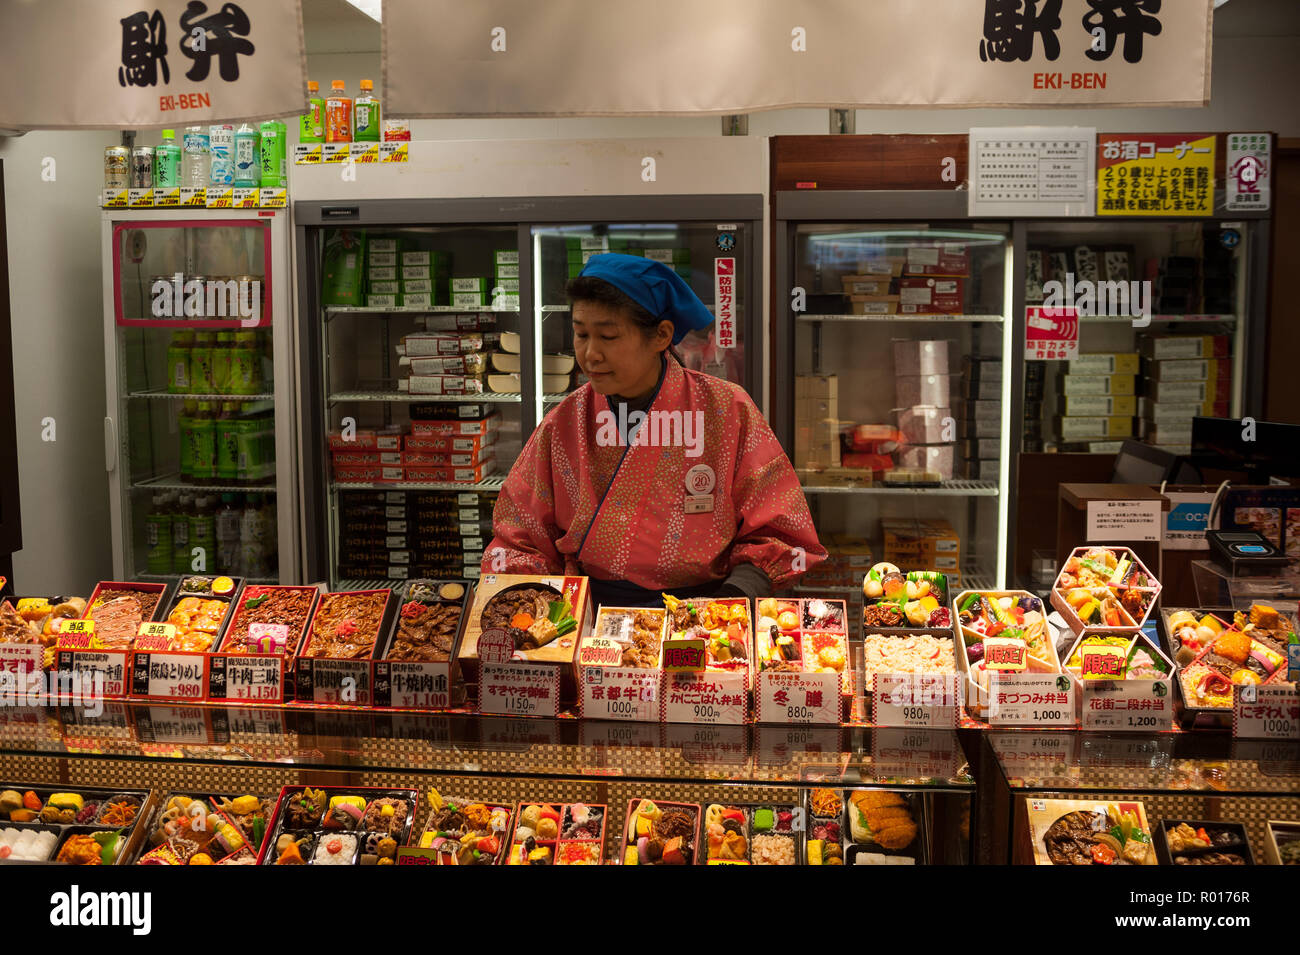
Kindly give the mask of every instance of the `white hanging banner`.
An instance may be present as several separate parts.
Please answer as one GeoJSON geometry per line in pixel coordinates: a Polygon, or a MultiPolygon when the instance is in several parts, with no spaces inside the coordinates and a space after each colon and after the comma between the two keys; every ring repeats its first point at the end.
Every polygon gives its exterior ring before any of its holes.
{"type": "Polygon", "coordinates": [[[1209,102],[1212,0],[1182,0],[1160,4],[1062,0],[1032,3],[1015,0],[803,0],[747,0],[742,4],[702,4],[694,0],[545,0],[385,0],[382,10],[385,114],[408,117],[666,115],[728,114],[797,107],[952,106],[1203,106],[1209,102]]]}
{"type": "Polygon", "coordinates": [[[256,121],[299,114],[306,110],[306,63],[300,0],[244,0],[222,3],[217,0],[44,0],[4,3],[4,28],[0,32],[0,68],[9,94],[0,103],[0,127],[31,129],[180,127],[207,122],[256,121]]]}

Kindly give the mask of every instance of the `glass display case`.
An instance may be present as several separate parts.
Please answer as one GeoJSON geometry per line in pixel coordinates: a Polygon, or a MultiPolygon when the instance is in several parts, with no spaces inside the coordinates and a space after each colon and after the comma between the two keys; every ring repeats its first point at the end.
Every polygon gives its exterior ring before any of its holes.
{"type": "Polygon", "coordinates": [[[298,580],[299,571],[292,337],[290,331],[287,215],[282,212],[255,214],[205,210],[201,212],[103,212],[106,385],[105,450],[109,477],[115,578],[121,580],[178,578],[182,574],[223,572],[262,582],[298,580]]]}
{"type": "Polygon", "coordinates": [[[659,259],[688,281],[705,303],[729,320],[730,339],[719,341],[718,324],[678,346],[687,365],[731,379],[759,396],[759,269],[754,237],[760,234],[761,202],[757,196],[538,198],[525,203],[493,199],[365,200],[338,216],[334,202],[295,202],[298,229],[306,564],[308,579],[327,580],[333,588],[367,589],[417,577],[477,578],[484,548],[491,538],[492,505],[508,471],[545,413],[585,380],[576,366],[565,286],[593,253],[619,252],[659,259]]]}
{"type": "Polygon", "coordinates": [[[960,589],[996,586],[1005,578],[1009,399],[1011,227],[1006,223],[966,220],[961,202],[936,194],[847,192],[828,194],[778,192],[774,350],[776,373],[773,424],[795,463],[822,540],[833,554],[826,571],[813,571],[803,583],[824,592],[830,586],[860,598],[861,576],[853,559],[864,554],[911,569],[939,570],[953,576],[960,589]]]}

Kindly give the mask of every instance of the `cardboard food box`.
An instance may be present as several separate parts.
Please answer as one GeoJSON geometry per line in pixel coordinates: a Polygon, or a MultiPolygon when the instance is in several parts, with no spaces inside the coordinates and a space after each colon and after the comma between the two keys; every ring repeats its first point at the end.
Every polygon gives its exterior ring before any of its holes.
{"type": "Polygon", "coordinates": [[[937,473],[940,480],[952,480],[954,476],[954,444],[942,444],[938,445],[912,445],[898,451],[898,466],[904,468],[921,469],[937,473]]]}
{"type": "Polygon", "coordinates": [[[1231,337],[1224,335],[1157,335],[1143,337],[1139,343],[1139,350],[1143,357],[1156,360],[1175,359],[1214,359],[1229,358],[1231,337]]]}
{"type": "Polygon", "coordinates": [[[410,426],[410,435],[417,438],[442,436],[449,437],[467,437],[484,436],[499,429],[503,418],[499,412],[493,412],[485,417],[476,419],[438,420],[412,420],[410,426]]]}
{"type": "Polygon", "coordinates": [[[515,648],[510,659],[514,661],[554,665],[561,669],[561,698],[568,701],[576,698],[576,649],[591,623],[592,613],[588,578],[580,576],[546,575],[538,576],[487,573],[481,576],[467,617],[457,658],[466,682],[478,683],[480,668],[478,642],[485,631],[495,631],[511,639],[515,648]],[[568,601],[568,615],[577,623],[565,632],[539,643],[547,634],[539,636],[509,626],[516,613],[538,611],[542,605],[561,600],[568,601]]]}
{"type": "Polygon", "coordinates": [[[1136,391],[1136,376],[1131,374],[1097,375],[1080,376],[1071,374],[1067,374],[1061,378],[1063,396],[1071,397],[1077,395],[1134,395],[1136,391]]]}
{"type": "MultiPolygon", "coordinates": [[[[1165,690],[1159,694],[1169,699],[1175,677],[1175,664],[1158,646],[1141,631],[1121,628],[1089,627],[1079,633],[1063,657],[1063,666],[1066,672],[1079,681],[1113,681],[1144,680],[1151,684],[1163,683],[1165,690]]],[[[1076,694],[1076,718],[1082,717],[1082,694],[1076,694]]]]}
{"type": "Polygon", "coordinates": [[[495,456],[490,455],[475,465],[459,467],[451,466],[407,466],[403,468],[403,480],[410,482],[447,483],[477,483],[497,472],[495,456]]]}
{"type": "Polygon", "coordinates": [[[900,375],[895,378],[896,405],[900,407],[907,407],[920,405],[940,407],[950,406],[952,376],[944,374],[933,375],[900,375]]]}
{"type": "Polygon", "coordinates": [[[516,807],[510,837],[506,865],[600,865],[604,863],[604,843],[608,830],[608,806],[604,804],[586,804],[519,802],[516,807]],[[528,838],[533,838],[534,851],[530,854],[527,848],[528,838]]]}
{"type": "Polygon", "coordinates": [[[894,340],[893,345],[894,369],[895,375],[947,375],[949,371],[949,342],[944,340],[920,341],[894,340]]]}
{"type": "Polygon", "coordinates": [[[948,407],[916,406],[901,409],[898,413],[899,430],[904,440],[910,444],[936,444],[954,438],[956,433],[950,433],[947,424],[951,420],[955,430],[955,422],[948,407]]]}
{"type": "Polygon", "coordinates": [[[1140,370],[1140,358],[1138,352],[1130,353],[1085,353],[1068,361],[1068,374],[1083,376],[1137,375],[1140,370]]]}
{"type": "Polygon", "coordinates": [[[702,694],[719,699],[701,699],[700,705],[717,710],[718,722],[745,723],[747,718],[748,696],[754,685],[754,654],[753,617],[748,599],[728,597],[680,599],[667,597],[664,604],[668,610],[663,658],[665,675],[660,718],[667,722],[694,722],[699,718],[690,714],[691,706],[686,701],[702,694]]]}
{"type": "Polygon", "coordinates": [[[135,848],[132,865],[185,865],[198,853],[203,852],[217,865],[255,864],[270,831],[278,794],[258,794],[231,792],[213,792],[196,787],[186,792],[175,791],[159,793],[154,800],[153,810],[147,821],[141,824],[143,834],[135,848]],[[237,799],[252,799],[258,808],[248,812],[235,813],[237,799]],[[189,814],[191,823],[178,829],[177,824],[183,814],[189,814]],[[222,826],[233,827],[234,835],[227,830],[221,839],[214,838],[222,826]],[[261,828],[261,839],[256,837],[257,828],[261,828]],[[195,825],[194,820],[202,820],[202,825],[195,825]],[[195,803],[203,807],[196,812],[195,803]]]}
{"type": "Polygon", "coordinates": [[[970,261],[969,248],[965,243],[953,242],[930,242],[908,246],[904,271],[905,275],[946,276],[968,276],[970,272],[970,261]]]}
{"type": "Polygon", "coordinates": [[[856,295],[851,297],[852,314],[867,315],[885,315],[898,313],[900,305],[900,295],[856,295]]]}
{"type": "Polygon", "coordinates": [[[399,426],[383,429],[358,429],[354,431],[330,431],[327,435],[328,445],[331,450],[348,451],[384,450],[394,451],[399,450],[402,432],[399,426]]]}
{"type": "Polygon", "coordinates": [[[498,435],[496,430],[483,435],[456,436],[452,435],[429,435],[407,436],[403,442],[403,451],[419,453],[467,453],[479,455],[496,444],[498,435]]]}
{"type": "Polygon", "coordinates": [[[865,274],[845,275],[841,276],[843,292],[853,296],[888,296],[891,291],[891,282],[893,277],[889,274],[881,274],[865,274]]]}
{"type": "Polygon", "coordinates": [[[960,314],[964,307],[964,278],[904,277],[899,280],[899,312],[905,314],[960,314]]]}
{"type": "Polygon", "coordinates": [[[406,357],[427,357],[452,356],[483,351],[487,343],[483,333],[419,332],[406,335],[402,340],[402,355],[406,357]]]}
{"type": "Polygon", "coordinates": [[[966,688],[966,709],[975,716],[985,716],[989,707],[990,675],[982,650],[987,639],[1014,633],[1025,646],[1022,670],[1034,673],[1061,673],[1062,669],[1057,647],[1057,632],[1047,617],[1050,612],[1039,597],[1026,591],[1010,590],[967,591],[957,593],[952,602],[953,620],[957,639],[954,645],[958,668],[966,688]]]}
{"type": "Polygon", "coordinates": [[[1224,407],[1231,399],[1231,381],[1227,377],[1211,381],[1179,380],[1149,380],[1145,383],[1144,392],[1146,398],[1155,403],[1194,403],[1215,404],[1222,403],[1224,407]]]}
{"type": "Polygon", "coordinates": [[[783,723],[811,721],[812,712],[822,708],[825,703],[809,701],[825,699],[826,684],[835,689],[839,697],[836,723],[848,719],[854,690],[854,670],[848,642],[849,612],[847,601],[840,599],[812,598],[787,599],[765,598],[758,602],[754,640],[757,671],[755,686],[755,718],[757,722],[783,723]],[[812,687],[789,686],[791,675],[817,681],[812,687]],[[788,711],[789,706],[797,710],[793,717],[788,711]]]}
{"type": "Polygon", "coordinates": [[[86,610],[80,619],[94,622],[94,632],[86,646],[79,646],[83,641],[74,638],[74,634],[61,635],[57,643],[60,648],[128,651],[136,638],[139,623],[162,621],[171,585],[166,583],[99,581],[86,604],[86,610]],[[114,607],[108,607],[109,602],[125,597],[134,597],[141,613],[131,612],[123,615],[114,607]]]}
{"type": "Polygon", "coordinates": [[[1122,847],[1114,860],[1115,864],[1156,865],[1158,861],[1150,822],[1143,804],[1137,801],[1116,801],[1101,799],[1040,799],[1029,796],[1018,801],[1018,831],[1016,861],[1020,864],[1052,865],[1093,864],[1095,836],[1116,830],[1118,834],[1112,836],[1122,847]],[[1125,839],[1122,822],[1127,815],[1136,825],[1125,839]]]}
{"type": "Polygon", "coordinates": [[[1063,411],[1064,417],[1093,417],[1132,416],[1136,414],[1137,400],[1135,396],[1087,395],[1075,395],[1064,397],[1063,411]]]}
{"type": "Polygon", "coordinates": [[[1056,420],[1057,432],[1063,440],[1070,441],[1098,438],[1118,438],[1133,437],[1133,416],[1117,415],[1115,416],[1058,416],[1056,420]]]}
{"type": "Polygon", "coordinates": [[[1052,589],[1051,602],[1074,633],[1079,634],[1088,626],[1104,626],[1114,630],[1140,628],[1153,610],[1161,589],[1159,582],[1135,553],[1124,547],[1085,546],[1074,549],[1057,577],[1052,589]],[[1100,554],[1105,552],[1115,561],[1114,569],[1105,585],[1108,592],[1100,602],[1095,596],[1089,601],[1081,591],[1097,589],[1094,585],[1082,584],[1076,565],[1086,560],[1096,561],[1096,556],[1089,557],[1090,553],[1100,554]],[[1124,600],[1131,600],[1137,612],[1131,612],[1124,600]],[[1080,610],[1088,612],[1088,619],[1081,619],[1080,610]],[[1113,611],[1117,619],[1108,620],[1106,615],[1113,611]]]}
{"type": "Polygon", "coordinates": [[[1216,382],[1220,380],[1231,380],[1231,365],[1229,361],[1214,359],[1169,359],[1148,361],[1145,366],[1145,374],[1151,382],[1172,382],[1197,381],[1216,382]]]}
{"type": "Polygon", "coordinates": [[[403,480],[403,469],[399,466],[367,465],[334,465],[334,476],[336,481],[342,483],[391,483],[403,480]]]}
{"type": "Polygon", "coordinates": [[[471,395],[482,394],[485,389],[482,377],[436,374],[422,375],[413,374],[398,380],[398,392],[425,395],[471,395]]]}
{"type": "Polygon", "coordinates": [[[292,658],[309,624],[320,594],[317,587],[247,584],[241,593],[229,624],[226,629],[218,651],[227,654],[262,654],[277,653],[292,658]]]}
{"type": "Polygon", "coordinates": [[[367,706],[373,702],[372,670],[370,663],[389,629],[397,601],[393,591],[384,589],[324,593],[318,599],[295,660],[295,681],[298,702],[367,706]],[[369,608],[371,623],[354,615],[363,607],[369,608]],[[327,644],[323,641],[344,636],[344,642],[327,644]]]}
{"type": "Polygon", "coordinates": [[[40,808],[30,809],[26,805],[15,813],[31,813],[31,818],[17,818],[11,815],[0,829],[46,833],[42,841],[50,844],[50,850],[40,859],[13,859],[7,864],[56,863],[70,841],[77,841],[68,854],[84,852],[88,858],[93,851],[100,865],[128,865],[139,851],[145,828],[141,821],[153,815],[154,795],[151,790],[102,788],[98,787],[2,782],[0,790],[9,790],[24,796],[31,794],[40,804],[40,808]],[[111,860],[104,862],[104,844],[92,841],[98,834],[102,840],[115,831],[121,833],[112,841],[111,860]],[[76,796],[81,801],[61,799],[51,805],[50,799],[55,795],[76,796]],[[129,817],[129,822],[116,821],[129,817]]]}
{"type": "Polygon", "coordinates": [[[317,789],[298,785],[282,787],[276,803],[272,824],[257,859],[259,865],[288,864],[277,861],[283,857],[276,847],[281,835],[295,835],[297,844],[295,855],[309,865],[377,865],[383,856],[377,843],[384,837],[392,839],[397,849],[409,845],[414,838],[415,824],[423,810],[418,789],[334,786],[317,789]],[[405,813],[383,816],[378,813],[380,799],[396,808],[405,803],[405,813]],[[335,811],[341,802],[348,802],[356,812],[335,811]],[[303,811],[304,797],[313,811],[309,813],[303,811]],[[373,834],[376,846],[369,846],[373,834]]]}
{"type": "Polygon", "coordinates": [[[175,632],[169,636],[161,636],[155,641],[137,636],[134,649],[175,650],[195,652],[214,651],[220,645],[237,607],[244,587],[244,578],[221,575],[189,575],[181,578],[164,614],[160,617],[160,621],[173,627],[175,632]]]}

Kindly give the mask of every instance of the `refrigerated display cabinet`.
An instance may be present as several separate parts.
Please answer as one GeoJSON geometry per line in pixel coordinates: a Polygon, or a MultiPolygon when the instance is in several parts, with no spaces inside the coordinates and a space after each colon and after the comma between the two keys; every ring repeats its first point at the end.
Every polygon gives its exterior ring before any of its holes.
{"type": "MultiPolygon", "coordinates": [[[[945,570],[965,588],[999,587],[1005,578],[1010,446],[1009,361],[1015,324],[1010,316],[1011,224],[965,218],[965,194],[915,191],[778,191],[773,194],[776,244],[773,259],[774,365],[773,426],[795,462],[823,542],[835,549],[843,544],[910,569],[945,570]],[[899,527],[905,537],[921,541],[921,552],[903,557],[890,551],[899,527]],[[948,543],[925,544],[936,525],[948,543]]],[[[817,579],[816,588],[836,587],[854,596],[860,593],[861,573],[835,581],[817,579]]]]}
{"type": "MultiPolygon", "coordinates": [[[[516,457],[545,414],[584,380],[573,362],[572,332],[564,288],[590,255],[607,251],[658,257],[686,279],[709,307],[715,307],[715,275],[730,267],[734,289],[732,342],[718,342],[716,327],[692,335],[678,348],[687,364],[736,381],[761,402],[761,179],[754,175],[753,194],[649,195],[583,194],[587,166],[609,151],[600,144],[411,143],[411,165],[358,170],[367,180],[357,200],[339,201],[330,169],[295,167],[295,213],[300,325],[304,518],[307,576],[346,589],[379,586],[422,575],[477,577],[484,547],[491,538],[491,505],[516,457]],[[364,432],[408,431],[410,421],[432,417],[492,421],[491,465],[480,466],[488,452],[476,448],[475,468],[453,480],[430,480],[407,472],[336,472],[329,436],[352,426],[364,432]],[[375,239],[430,255],[435,267],[433,298],[411,305],[378,298],[333,305],[324,292],[326,246],[350,238],[360,245],[375,239]],[[411,394],[410,365],[402,362],[403,337],[462,315],[488,335],[484,349],[481,390],[465,394],[411,394]],[[558,193],[517,196],[519,161],[535,152],[539,169],[561,169],[536,186],[554,188],[558,193]],[[458,149],[478,157],[471,182],[450,181],[443,172],[458,149]],[[563,164],[543,158],[552,150],[568,151],[563,164]]],[[[639,152],[634,144],[619,144],[618,151],[639,152]]],[[[741,144],[758,156],[759,145],[741,144]]]]}
{"type": "Polygon", "coordinates": [[[105,447],[116,580],[172,579],[188,573],[226,573],[261,582],[297,582],[300,573],[295,435],[295,395],[287,212],[122,210],[102,212],[106,379],[105,447]]]}

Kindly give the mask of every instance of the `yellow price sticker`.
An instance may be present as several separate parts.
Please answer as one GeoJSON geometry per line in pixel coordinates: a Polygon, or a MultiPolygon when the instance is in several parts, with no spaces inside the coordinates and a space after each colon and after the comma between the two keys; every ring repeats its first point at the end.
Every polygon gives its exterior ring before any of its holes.
{"type": "Polygon", "coordinates": [[[95,631],[95,622],[90,619],[66,619],[57,632],[64,634],[80,634],[93,635],[95,631]]]}

